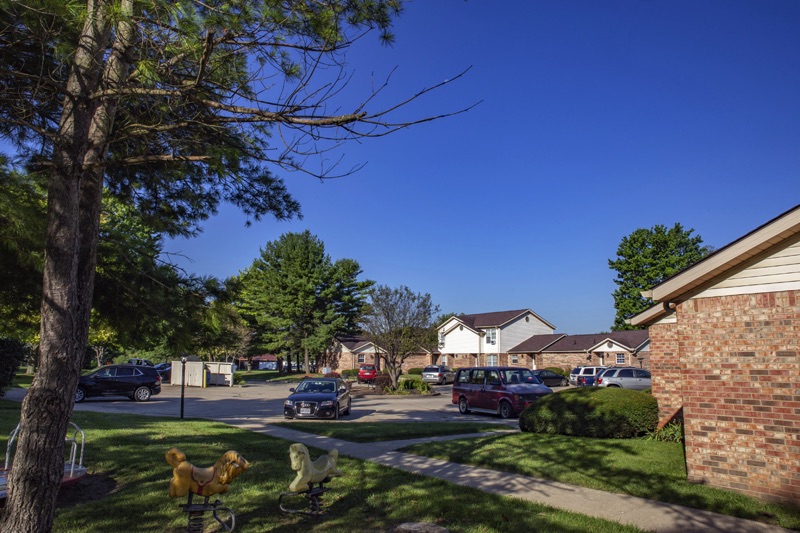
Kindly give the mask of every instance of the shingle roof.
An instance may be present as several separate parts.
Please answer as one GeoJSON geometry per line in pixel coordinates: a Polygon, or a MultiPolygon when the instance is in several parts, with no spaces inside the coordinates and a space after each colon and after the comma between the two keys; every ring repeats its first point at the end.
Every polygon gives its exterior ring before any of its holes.
{"type": "Polygon", "coordinates": [[[607,333],[572,335],[568,335],[552,344],[542,351],[547,352],[580,352],[585,351],[608,339],[612,340],[631,350],[637,348],[650,338],[648,330],[630,330],[628,331],[618,331],[607,333]]]}
{"type": "Polygon", "coordinates": [[[525,353],[540,352],[553,343],[566,335],[559,333],[557,334],[535,335],[527,339],[509,351],[509,353],[525,353]]]}
{"type": "Polygon", "coordinates": [[[338,336],[337,340],[351,352],[359,349],[370,343],[370,342],[366,337],[357,335],[351,336],[338,336]]]}
{"type": "Polygon", "coordinates": [[[474,314],[469,314],[459,315],[457,318],[473,329],[499,326],[529,311],[525,308],[520,310],[515,310],[474,314]]]}

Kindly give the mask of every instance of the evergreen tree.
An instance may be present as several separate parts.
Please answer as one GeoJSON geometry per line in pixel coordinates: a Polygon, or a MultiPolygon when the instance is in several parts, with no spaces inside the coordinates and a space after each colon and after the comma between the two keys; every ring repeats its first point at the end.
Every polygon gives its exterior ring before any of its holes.
{"type": "Polygon", "coordinates": [[[351,259],[344,259],[333,262],[325,252],[324,244],[307,230],[302,233],[288,233],[265,246],[260,255],[241,277],[242,290],[240,300],[241,311],[255,331],[255,345],[272,353],[304,358],[307,372],[313,355],[315,360],[329,347],[335,335],[353,333],[366,301],[366,292],[373,282],[357,280],[362,271],[357,262],[351,259]]]}

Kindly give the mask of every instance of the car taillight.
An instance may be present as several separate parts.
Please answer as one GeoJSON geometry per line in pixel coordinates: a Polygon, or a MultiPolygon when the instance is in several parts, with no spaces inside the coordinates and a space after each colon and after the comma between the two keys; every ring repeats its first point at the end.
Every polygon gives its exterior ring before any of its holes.
{"type": "Polygon", "coordinates": [[[437,374],[437,377],[441,377],[439,378],[443,377],[443,372],[442,374],[441,372],[437,374]]]}
{"type": "Polygon", "coordinates": [[[602,378],[597,378],[597,382],[598,386],[600,384],[602,384],[602,378]]]}

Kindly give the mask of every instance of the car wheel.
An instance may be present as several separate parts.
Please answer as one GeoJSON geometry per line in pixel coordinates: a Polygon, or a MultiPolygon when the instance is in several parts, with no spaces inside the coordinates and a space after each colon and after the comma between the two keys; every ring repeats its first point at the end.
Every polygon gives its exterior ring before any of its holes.
{"type": "Polygon", "coordinates": [[[614,384],[610,384],[606,386],[609,388],[621,388],[620,385],[614,384]]]}
{"type": "Polygon", "coordinates": [[[75,403],[79,403],[83,401],[86,397],[86,394],[84,389],[80,387],[79,386],[76,390],[75,397],[75,403]]]}
{"type": "Polygon", "coordinates": [[[294,418],[292,416],[288,416],[284,415],[284,418],[290,420],[294,418]]]}
{"type": "Polygon", "coordinates": [[[439,386],[446,384],[446,378],[443,378],[437,382],[437,385],[441,385],[439,386]]]}
{"type": "Polygon", "coordinates": [[[568,381],[567,379],[563,379],[561,382],[560,386],[564,387],[568,386],[568,381]]]}
{"type": "Polygon", "coordinates": [[[344,413],[344,415],[349,415],[351,414],[352,400],[348,398],[348,402],[346,410],[344,413]]]}
{"type": "Polygon", "coordinates": [[[333,419],[336,420],[338,420],[340,415],[339,410],[339,405],[337,402],[334,407],[333,419]]]}
{"type": "Polygon", "coordinates": [[[149,388],[144,386],[136,389],[132,398],[139,402],[144,402],[149,400],[151,396],[151,392],[149,388]]]}
{"type": "Polygon", "coordinates": [[[514,414],[511,405],[507,402],[500,402],[499,411],[499,416],[504,419],[510,418],[514,414]]]}
{"type": "Polygon", "coordinates": [[[467,400],[466,398],[461,398],[459,401],[459,412],[462,414],[467,414],[470,412],[467,400]]]}

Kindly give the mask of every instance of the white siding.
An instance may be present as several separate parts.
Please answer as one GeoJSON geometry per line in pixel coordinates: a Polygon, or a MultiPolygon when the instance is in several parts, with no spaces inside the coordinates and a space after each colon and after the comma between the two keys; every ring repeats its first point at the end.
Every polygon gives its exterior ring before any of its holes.
{"type": "Polygon", "coordinates": [[[505,325],[498,333],[498,341],[493,352],[504,353],[534,335],[547,334],[553,334],[554,330],[548,326],[532,314],[527,313],[517,319],[505,325]],[[529,321],[526,322],[525,317],[529,317],[529,321]]]}
{"type": "Polygon", "coordinates": [[[472,353],[479,353],[479,338],[477,333],[466,327],[457,326],[445,336],[445,346],[439,350],[443,354],[472,353]]]}
{"type": "Polygon", "coordinates": [[[793,244],[727,277],[715,285],[697,295],[698,298],[724,296],[800,289],[800,243],[793,244]]]}

